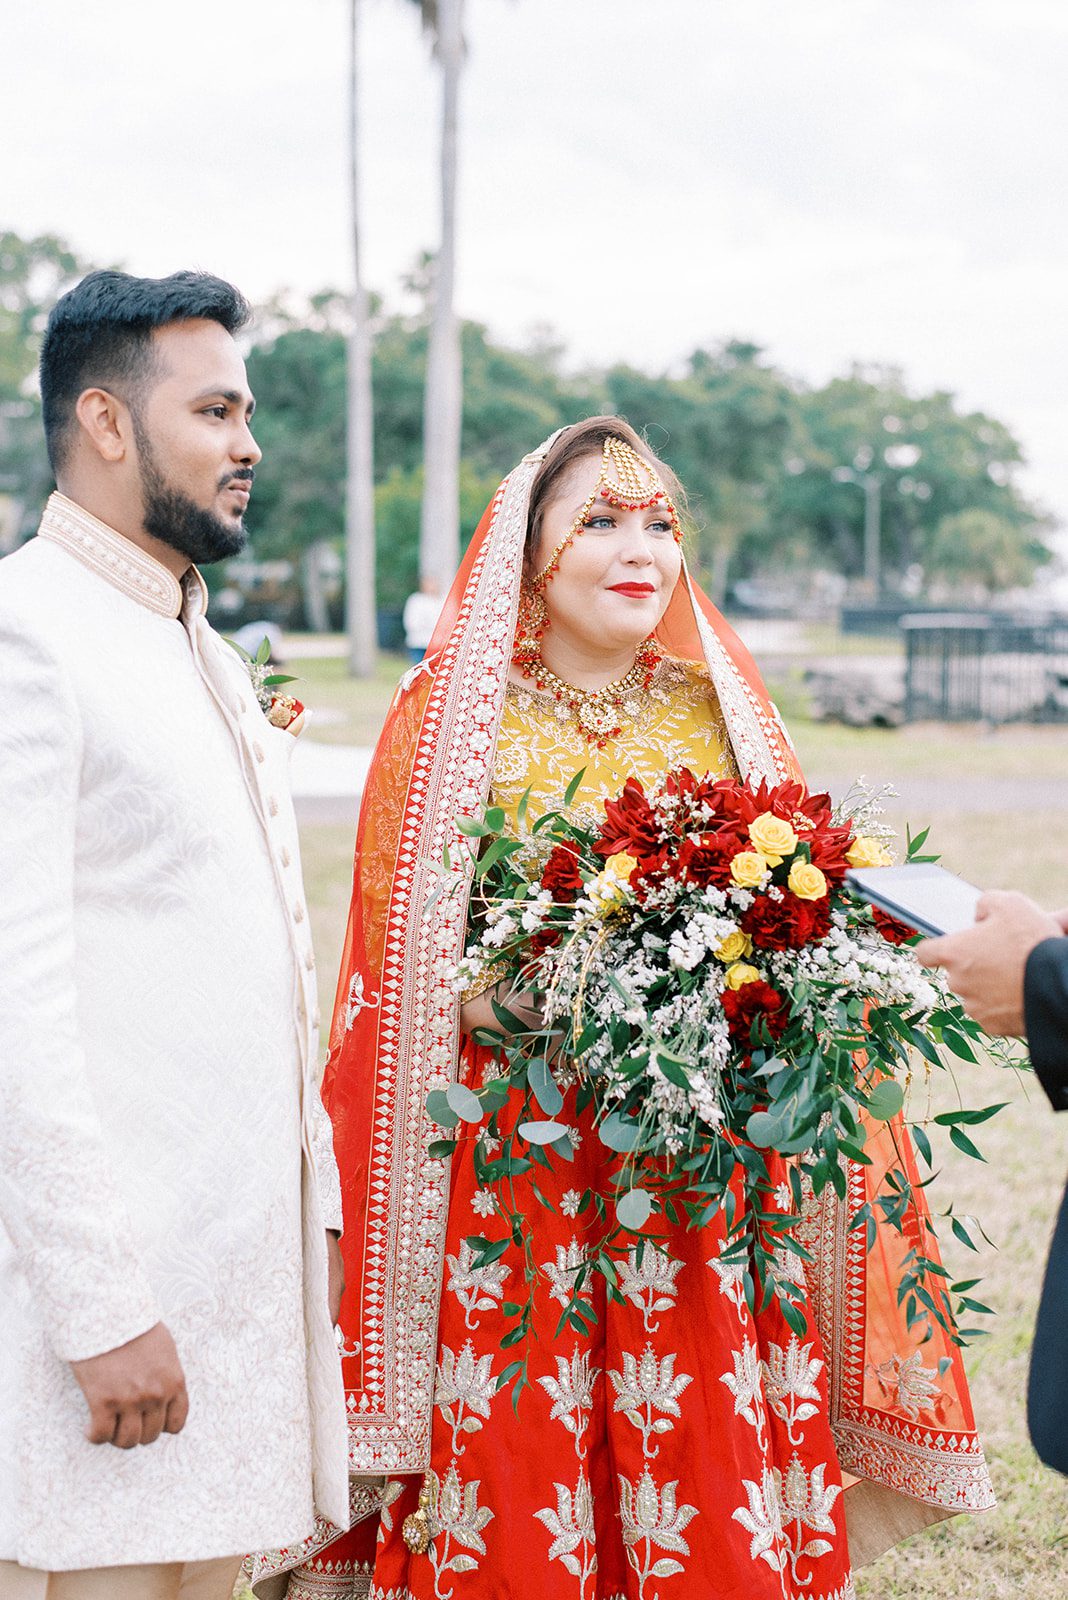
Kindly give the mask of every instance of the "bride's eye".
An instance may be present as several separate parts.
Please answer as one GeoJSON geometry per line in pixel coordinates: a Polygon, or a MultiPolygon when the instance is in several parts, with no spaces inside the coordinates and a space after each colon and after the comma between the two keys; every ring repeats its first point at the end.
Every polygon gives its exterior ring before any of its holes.
{"type": "Polygon", "coordinates": [[[592,529],[597,531],[604,530],[611,530],[615,525],[614,518],[603,514],[588,518],[582,526],[586,529],[592,529]]]}
{"type": "Polygon", "coordinates": [[[673,524],[668,520],[658,519],[647,526],[647,533],[657,536],[668,533],[673,533],[673,524]]]}

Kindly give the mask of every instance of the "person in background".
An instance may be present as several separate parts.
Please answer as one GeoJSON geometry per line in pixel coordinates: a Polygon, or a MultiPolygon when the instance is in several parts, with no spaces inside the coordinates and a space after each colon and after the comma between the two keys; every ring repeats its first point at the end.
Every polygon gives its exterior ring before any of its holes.
{"type": "MultiPolygon", "coordinates": [[[[922,963],[944,969],[948,982],[972,1016],[991,1034],[1026,1037],[1035,1071],[1055,1111],[1068,1111],[1068,922],[1068,909],[1051,915],[1019,892],[998,892],[985,895],[978,904],[976,926],[965,931],[921,942],[915,949],[922,963]]],[[[1033,1343],[1028,1392],[1028,1424],[1037,1453],[1046,1464],[1068,1476],[1068,1191],[1066,1187],[1050,1250],[1033,1343]]]]}
{"type": "Polygon", "coordinates": [[[407,598],[403,612],[403,624],[406,646],[411,662],[415,664],[422,660],[433,633],[441,608],[441,586],[437,577],[430,575],[421,578],[419,589],[407,598]]]}

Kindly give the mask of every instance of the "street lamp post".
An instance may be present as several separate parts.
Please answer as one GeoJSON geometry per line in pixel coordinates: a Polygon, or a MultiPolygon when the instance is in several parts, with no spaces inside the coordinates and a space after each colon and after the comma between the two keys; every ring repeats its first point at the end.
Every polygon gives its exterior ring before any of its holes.
{"type": "Polygon", "coordinates": [[[881,588],[881,500],[882,478],[879,473],[859,473],[849,466],[834,468],[831,475],[836,482],[853,484],[862,490],[864,497],[863,560],[864,582],[874,599],[878,599],[881,588]]]}

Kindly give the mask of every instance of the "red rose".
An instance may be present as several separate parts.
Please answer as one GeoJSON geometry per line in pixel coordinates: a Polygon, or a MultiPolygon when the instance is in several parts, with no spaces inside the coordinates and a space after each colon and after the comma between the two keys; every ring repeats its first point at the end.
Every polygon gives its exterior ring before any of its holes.
{"type": "Polygon", "coordinates": [[[541,877],[541,887],[550,892],[556,902],[565,903],[574,901],[583,883],[575,851],[566,845],[557,845],[549,856],[541,877]]]}
{"type": "Polygon", "coordinates": [[[886,940],[895,945],[901,945],[917,936],[916,930],[877,907],[872,907],[872,914],[875,925],[886,940]]]}
{"type": "Polygon", "coordinates": [[[639,860],[657,853],[662,842],[662,829],[640,782],[632,778],[627,780],[619,799],[605,801],[606,818],[596,845],[597,852],[607,857],[624,850],[639,860]]]}
{"type": "Polygon", "coordinates": [[[747,1046],[751,1042],[753,1026],[760,1021],[773,1041],[779,1039],[789,1024],[789,1013],[783,996],[775,989],[762,981],[742,985],[738,990],[726,989],[721,997],[723,1007],[731,1033],[747,1046]]]}

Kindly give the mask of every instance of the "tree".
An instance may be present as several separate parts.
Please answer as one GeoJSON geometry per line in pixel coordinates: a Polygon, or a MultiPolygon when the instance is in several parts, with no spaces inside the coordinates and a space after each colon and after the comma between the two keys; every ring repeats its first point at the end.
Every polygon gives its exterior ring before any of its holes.
{"type": "Polygon", "coordinates": [[[863,569],[864,496],[860,491],[874,483],[880,514],[881,554],[884,582],[893,591],[908,568],[924,564],[928,546],[943,518],[968,510],[987,510],[1013,528],[1019,549],[1030,549],[1044,521],[1016,487],[1013,474],[1023,455],[1019,443],[1004,424],[982,413],[963,413],[947,391],[918,396],[908,392],[901,373],[892,367],[858,367],[818,389],[798,389],[794,432],[782,470],[774,485],[764,539],[758,540],[753,553],[758,564],[777,546],[806,547],[809,561],[856,578],[863,569]]]}
{"type": "Polygon", "coordinates": [[[459,560],[459,471],[462,417],[462,373],[460,335],[454,306],[456,247],[456,205],[459,84],[463,61],[463,0],[412,0],[420,9],[424,26],[434,37],[434,52],[442,70],[442,113],[440,155],[441,241],[433,262],[432,305],[427,357],[424,415],[424,485],[420,537],[420,575],[437,580],[442,593],[448,586],[459,560]]]}
{"type": "Polygon", "coordinates": [[[52,483],[41,425],[39,398],[34,380],[41,336],[54,302],[90,270],[63,239],[49,233],[26,239],[9,230],[0,234],[0,496],[7,496],[6,515],[0,518],[0,554],[5,534],[14,541],[31,531],[52,483]]]}
{"type": "MultiPolygon", "coordinates": [[[[256,344],[246,358],[250,385],[257,398],[256,432],[263,456],[247,518],[254,550],[260,559],[287,559],[299,562],[306,625],[317,631],[330,627],[324,585],[325,569],[347,538],[345,457],[347,428],[347,297],[335,296],[327,327],[291,326],[269,342],[256,344]]],[[[374,624],[374,592],[358,595],[357,615],[366,613],[374,624]]],[[[325,297],[319,297],[319,314],[325,312],[325,297]]]]}
{"type": "Polygon", "coordinates": [[[925,549],[922,562],[927,582],[944,585],[947,598],[982,600],[991,594],[1025,586],[1031,582],[1037,567],[1051,559],[1049,551],[1036,540],[1021,541],[1019,528],[1007,518],[991,510],[976,508],[947,515],[941,519],[925,549]]]}
{"type": "Polygon", "coordinates": [[[353,282],[351,322],[347,345],[346,434],[346,627],[349,643],[348,661],[350,674],[360,677],[374,676],[376,653],[372,363],[371,307],[362,275],[359,195],[358,86],[360,0],[350,0],[349,57],[349,160],[353,282]]]}

